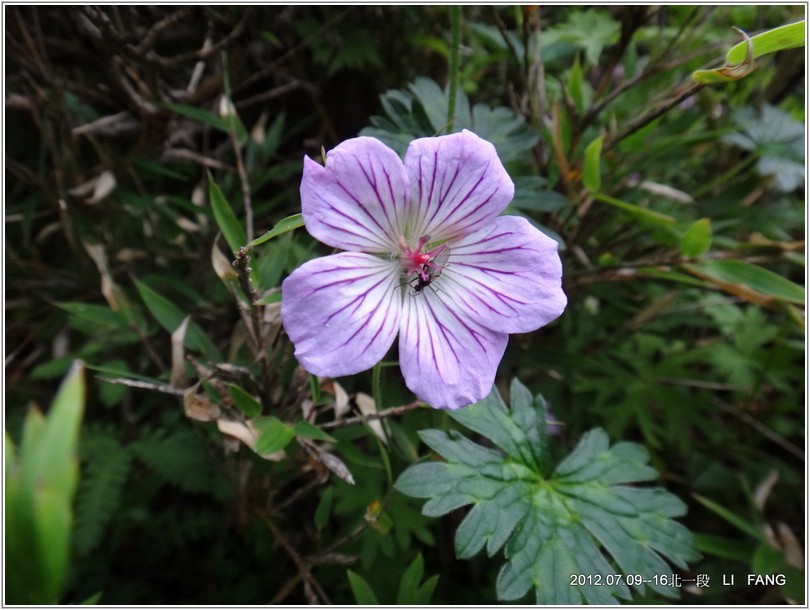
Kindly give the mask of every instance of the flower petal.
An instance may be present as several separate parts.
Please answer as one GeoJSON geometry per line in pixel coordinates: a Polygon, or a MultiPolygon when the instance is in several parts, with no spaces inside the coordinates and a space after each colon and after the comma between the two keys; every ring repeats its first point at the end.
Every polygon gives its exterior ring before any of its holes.
{"type": "Polygon", "coordinates": [[[417,139],[410,144],[405,157],[405,165],[411,184],[413,205],[419,206],[416,212],[416,225],[411,227],[413,236],[430,235],[433,240],[442,240],[473,231],[504,210],[514,195],[514,185],[499,159],[493,145],[468,130],[462,132],[440,137],[417,139]]]}
{"type": "Polygon", "coordinates": [[[374,138],[360,137],[345,141],[328,153],[325,167],[305,156],[303,177],[300,189],[303,216],[307,230],[315,238],[328,245],[348,251],[392,252],[397,250],[410,189],[404,166],[397,153],[374,138]]]}
{"type": "Polygon", "coordinates": [[[284,328],[295,346],[295,355],[306,370],[318,376],[333,377],[355,374],[371,367],[382,359],[393,343],[399,328],[401,309],[401,292],[398,288],[398,268],[390,262],[368,254],[344,252],[312,260],[299,267],[283,282],[281,315],[284,328]]]}
{"type": "Polygon", "coordinates": [[[465,315],[494,330],[507,333],[520,333],[533,331],[559,317],[566,307],[567,299],[561,287],[562,265],[557,250],[557,242],[534,227],[524,218],[515,216],[501,216],[493,220],[489,226],[452,242],[450,258],[441,276],[434,283],[465,315]]]}
{"type": "Polygon", "coordinates": [[[407,386],[419,398],[435,408],[458,409],[478,401],[489,393],[493,385],[497,368],[506,347],[508,335],[490,330],[458,313],[452,302],[442,292],[434,292],[428,287],[421,292],[405,294],[399,344],[400,364],[407,386]]]}

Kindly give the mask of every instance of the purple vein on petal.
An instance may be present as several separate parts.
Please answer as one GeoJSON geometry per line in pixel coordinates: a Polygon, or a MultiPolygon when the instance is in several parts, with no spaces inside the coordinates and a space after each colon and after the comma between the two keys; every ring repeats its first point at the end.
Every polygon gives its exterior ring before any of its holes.
{"type": "MultiPolygon", "coordinates": [[[[356,158],[359,167],[369,185],[372,189],[375,195],[389,226],[389,230],[396,227],[396,214],[394,210],[394,220],[390,217],[388,206],[381,195],[379,188],[377,177],[374,170],[374,165],[372,159],[367,157],[368,168],[356,158]]],[[[383,166],[382,171],[386,178],[392,203],[396,202],[389,175],[383,166]]],[[[377,223],[381,230],[388,234],[381,225],[377,223]]]]}
{"type": "MultiPolygon", "coordinates": [[[[343,226],[339,226],[321,219],[319,223],[334,230],[340,232],[359,238],[362,241],[356,242],[346,241],[346,245],[350,245],[362,250],[366,249],[368,246],[368,235],[371,233],[360,233],[350,230],[343,226]]],[[[388,249],[388,245],[379,244],[381,248],[388,249]]],[[[348,249],[344,247],[341,249],[348,249]]]]}
{"type": "MultiPolygon", "coordinates": [[[[459,219],[452,222],[447,228],[452,228],[452,232],[458,234],[463,234],[469,232],[471,228],[480,224],[482,219],[477,214],[480,209],[488,205],[498,191],[494,189],[489,195],[473,208],[465,212],[459,219]],[[463,220],[469,220],[466,224],[459,227],[463,220]]],[[[483,179],[483,175],[479,180],[448,215],[448,218],[458,210],[469,198],[483,179]]]]}
{"type": "MultiPolygon", "coordinates": [[[[364,231],[360,233],[348,229],[344,227],[337,227],[323,221],[323,214],[319,215],[318,221],[326,226],[342,231],[346,232],[361,238],[368,242],[374,242],[380,247],[382,251],[387,251],[391,245],[381,240],[379,236],[366,225],[355,218],[347,214],[334,206],[321,195],[316,195],[322,203],[331,211],[337,215],[344,218],[352,224],[360,227],[364,231]]],[[[338,183],[339,186],[353,199],[362,207],[352,194],[350,193],[338,183]]]]}
{"type": "MultiPolygon", "coordinates": [[[[379,308],[379,302],[378,306],[367,314],[362,321],[358,320],[357,329],[354,333],[343,342],[339,347],[343,347],[351,343],[358,334],[363,331],[370,318],[376,313],[379,308]]],[[[384,320],[377,326],[377,330],[366,344],[365,349],[370,347],[386,326],[391,311],[391,307],[385,308],[384,320]]],[[[365,299],[367,295],[361,295],[360,302],[354,309],[357,310],[365,299]]],[[[342,308],[330,316],[326,321],[330,321],[337,313],[347,308],[342,308]]],[[[352,303],[358,300],[356,299],[352,303]]]]}
{"type": "MultiPolygon", "coordinates": [[[[427,305],[444,337],[447,339],[447,343],[454,356],[457,363],[461,364],[461,360],[452,345],[448,335],[453,338],[458,345],[462,345],[462,342],[456,334],[448,327],[440,321],[428,299],[427,305]]],[[[477,332],[472,328],[446,304],[444,304],[447,311],[460,325],[481,348],[482,350],[486,351],[485,347],[478,337],[484,338],[482,334],[477,332]]]]}
{"type": "MultiPolygon", "coordinates": [[[[336,182],[337,186],[353,201],[363,213],[381,232],[382,236],[389,237],[389,233],[372,214],[371,214],[363,203],[337,179],[336,182]]],[[[335,210],[346,218],[355,222],[359,222],[356,219],[335,210]]],[[[387,248],[390,244],[384,243],[383,245],[387,248]]],[[[377,192],[378,200],[380,195],[377,192]]],[[[370,233],[374,233],[372,230],[370,233]]]]}
{"type": "MultiPolygon", "coordinates": [[[[432,355],[433,364],[440,377],[444,379],[442,372],[442,368],[437,359],[436,346],[433,332],[429,332],[431,353],[432,355]]],[[[430,304],[428,298],[425,301],[425,306],[429,311],[432,317],[432,318],[439,330],[443,330],[443,326],[439,320],[430,304]]],[[[446,341],[446,343],[457,363],[459,362],[458,356],[451,343],[447,337],[446,333],[442,332],[446,341]]]]}
{"type": "Polygon", "coordinates": [[[412,341],[412,347],[415,353],[417,368],[421,369],[432,364],[433,368],[443,380],[442,368],[439,363],[436,350],[436,339],[434,336],[433,324],[425,322],[428,314],[424,309],[426,305],[424,299],[410,304],[412,309],[408,318],[408,331],[404,333],[402,340],[408,341],[412,341]],[[422,362],[423,351],[422,347],[424,343],[427,352],[429,349],[431,363],[422,362]],[[426,323],[420,323],[421,320],[426,323]],[[411,338],[411,332],[414,336],[411,338]]]}
{"type": "MultiPolygon", "coordinates": [[[[466,297],[471,297],[487,310],[496,315],[503,317],[505,313],[484,296],[488,294],[493,297],[516,315],[521,313],[515,306],[524,306],[530,304],[520,299],[515,298],[493,288],[479,279],[459,271],[460,263],[454,263],[452,272],[448,272],[442,278],[449,289],[450,283],[454,285],[454,298],[466,307],[470,311],[481,315],[478,310],[466,297]]],[[[509,275],[514,275],[519,277],[522,273],[514,272],[502,272],[509,275]]],[[[476,267],[471,265],[467,266],[476,267]]]]}
{"type": "Polygon", "coordinates": [[[336,266],[311,272],[313,276],[340,271],[344,272],[347,271],[362,270],[368,272],[363,275],[354,276],[350,278],[341,278],[329,283],[318,285],[309,292],[307,296],[311,296],[317,292],[341,284],[353,284],[367,279],[375,275],[383,274],[384,277],[370,288],[364,291],[364,296],[369,293],[387,279],[390,280],[390,270],[377,270],[371,269],[361,261],[355,266],[336,266]]]}

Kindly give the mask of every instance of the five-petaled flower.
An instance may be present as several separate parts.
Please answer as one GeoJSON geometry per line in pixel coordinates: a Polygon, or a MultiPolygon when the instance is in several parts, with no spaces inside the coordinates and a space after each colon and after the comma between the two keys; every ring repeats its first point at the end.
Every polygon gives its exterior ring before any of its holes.
{"type": "Polygon", "coordinates": [[[328,378],[363,372],[382,360],[399,335],[399,362],[408,388],[432,407],[456,409],[478,401],[489,394],[510,333],[529,333],[559,317],[568,302],[561,288],[562,269],[556,242],[532,226],[525,218],[500,214],[511,201],[515,189],[492,144],[465,130],[451,135],[418,139],[410,144],[404,159],[375,138],[361,137],[345,141],[327,154],[325,167],[306,157],[301,187],[302,213],[307,231],[320,242],[344,251],[312,260],[297,268],[282,284],[282,320],[299,361],[308,372],[328,378]]]}

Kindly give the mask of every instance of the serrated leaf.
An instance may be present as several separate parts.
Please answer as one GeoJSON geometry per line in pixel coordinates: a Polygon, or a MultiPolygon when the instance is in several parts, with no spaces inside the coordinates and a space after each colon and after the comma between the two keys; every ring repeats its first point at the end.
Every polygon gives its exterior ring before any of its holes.
{"type": "Polygon", "coordinates": [[[565,43],[573,45],[585,51],[585,65],[597,65],[603,49],[615,43],[619,40],[621,25],[607,13],[595,10],[588,10],[580,12],[572,12],[566,22],[546,29],[540,39],[541,48],[545,51],[554,45],[565,43]]]}
{"type": "Polygon", "coordinates": [[[223,497],[229,492],[221,473],[212,462],[211,456],[203,442],[188,428],[179,428],[171,433],[160,431],[145,434],[129,446],[133,454],[148,467],[160,479],[167,483],[193,493],[207,493],[215,497],[223,497]]]}
{"type": "Polygon", "coordinates": [[[85,555],[97,546],[120,501],[120,493],[130,471],[131,454],[126,447],[122,447],[113,436],[105,436],[97,442],[86,464],[77,494],[76,511],[76,521],[73,533],[73,543],[79,554],[85,555]]]}
{"type": "MultiPolygon", "coordinates": [[[[390,90],[381,96],[381,105],[388,118],[373,117],[369,120],[373,127],[363,129],[360,135],[376,137],[402,155],[412,140],[420,137],[436,135],[447,128],[448,91],[443,89],[433,80],[420,76],[404,90],[390,90]]],[[[526,153],[538,142],[540,136],[527,126],[522,118],[506,107],[491,108],[481,104],[470,107],[469,100],[463,91],[458,91],[454,121],[454,131],[469,129],[495,146],[499,157],[504,163],[524,158],[526,153]]]]}
{"type": "MultiPolygon", "coordinates": [[[[458,558],[470,558],[485,547],[489,556],[502,549],[507,560],[497,577],[497,597],[503,601],[520,599],[533,588],[538,604],[605,604],[631,598],[630,590],[624,582],[606,583],[608,574],[646,574],[647,586],[663,596],[676,596],[676,589],[652,582],[652,576],[670,571],[666,559],[681,568],[697,557],[690,531],[672,519],[686,514],[686,505],[664,489],[632,486],[658,477],[648,464],[649,454],[642,446],[624,441],[611,446],[607,434],[598,428],[585,434],[575,449],[552,470],[548,454],[545,428],[546,406],[541,397],[535,399],[516,379],[510,388],[512,407],[508,409],[495,390],[485,399],[450,416],[493,443],[502,452],[479,445],[459,433],[428,430],[420,432],[421,439],[447,461],[413,464],[399,478],[394,486],[402,493],[428,499],[423,508],[424,515],[440,515],[462,506],[473,505],[455,532],[455,547],[458,558]],[[571,574],[601,575],[603,582],[589,581],[579,586],[570,586],[571,574]]],[[[645,583],[634,587],[643,595],[645,583]]]]}

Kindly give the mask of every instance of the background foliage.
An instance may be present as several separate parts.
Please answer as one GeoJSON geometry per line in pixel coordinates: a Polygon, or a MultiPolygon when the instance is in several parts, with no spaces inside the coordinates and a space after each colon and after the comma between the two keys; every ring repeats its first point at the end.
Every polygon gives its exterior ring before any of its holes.
{"type": "MultiPolygon", "coordinates": [[[[6,44],[5,391],[7,445],[19,446],[29,404],[48,405],[75,358],[86,364],[86,402],[76,453],[81,467],[73,504],[69,568],[58,601],[116,604],[477,603],[499,599],[498,575],[515,563],[515,539],[505,547],[509,565],[475,539],[458,549],[476,508],[422,513],[423,502],[394,489],[409,466],[443,463],[462,432],[488,452],[488,440],[467,421],[414,405],[394,366],[336,382],[311,380],[297,367],[278,320],[278,285],[300,263],[325,251],[288,219],[275,236],[233,261],[238,247],[298,212],[301,159],[363,132],[402,150],[411,139],[447,128],[451,8],[419,6],[113,7],[4,7],[6,44]]],[[[512,337],[497,380],[505,400],[512,377],[548,403],[548,449],[559,468],[597,436],[605,447],[644,447],[629,460],[649,477],[686,506],[671,513],[694,534],[699,556],[684,552],[671,570],[687,578],[708,574],[711,587],[681,586],[678,603],[776,603],[805,600],[804,391],[804,49],[783,50],[760,58],[746,78],[706,86],[691,80],[693,70],[722,66],[727,51],[740,40],[731,25],[754,34],[804,18],[799,6],[554,6],[549,8],[464,6],[454,129],[469,128],[495,143],[517,186],[509,213],[522,214],[560,241],[569,306],[558,322],[536,333],[512,337]],[[723,574],[786,573],[786,586],[720,585],[723,574]]],[[[672,591],[635,591],[635,601],[662,601],[672,591]]]]}

